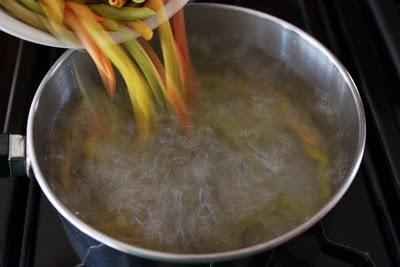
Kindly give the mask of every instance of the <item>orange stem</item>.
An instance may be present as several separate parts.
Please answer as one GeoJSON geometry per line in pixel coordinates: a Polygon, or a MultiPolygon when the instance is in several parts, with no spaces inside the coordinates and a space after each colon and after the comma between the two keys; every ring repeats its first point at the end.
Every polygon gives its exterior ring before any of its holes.
{"type": "MultiPolygon", "coordinates": [[[[166,90],[165,94],[167,95],[167,99],[170,101],[171,105],[175,111],[185,131],[189,133],[192,129],[190,117],[186,104],[179,91],[175,86],[169,86],[171,87],[163,86],[166,90]]],[[[149,43],[140,38],[138,40],[152,61],[157,70],[157,71],[162,79],[162,81],[166,86],[166,72],[162,63],[158,56],[149,43]]]]}
{"type": "Polygon", "coordinates": [[[180,64],[180,69],[183,85],[187,88],[185,91],[186,93],[185,98],[189,105],[192,106],[193,100],[196,94],[198,89],[196,85],[196,77],[195,72],[192,66],[190,55],[188,47],[188,42],[185,23],[184,12],[183,10],[179,10],[172,18],[172,28],[174,33],[174,37],[177,49],[177,54],[178,60],[180,64]]]}
{"type": "Polygon", "coordinates": [[[75,15],[67,8],[64,15],[64,21],[68,27],[72,29],[78,38],[82,43],[92,58],[98,70],[109,95],[114,96],[116,92],[116,80],[114,71],[111,62],[103,52],[99,48],[94,41],[90,36],[86,29],[75,15]]]}
{"type": "Polygon", "coordinates": [[[154,64],[159,74],[162,79],[164,84],[166,83],[165,76],[165,70],[163,65],[161,61],[158,56],[154,50],[149,44],[149,43],[140,38],[138,40],[154,64]]]}

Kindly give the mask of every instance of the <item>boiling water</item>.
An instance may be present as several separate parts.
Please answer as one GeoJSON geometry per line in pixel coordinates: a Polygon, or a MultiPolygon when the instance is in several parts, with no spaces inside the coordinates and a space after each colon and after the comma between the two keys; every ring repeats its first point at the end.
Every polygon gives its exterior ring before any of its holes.
{"type": "Polygon", "coordinates": [[[192,51],[199,78],[199,90],[193,115],[193,133],[184,134],[175,119],[161,114],[147,144],[143,147],[135,140],[135,128],[129,103],[123,91],[111,104],[101,89],[91,88],[85,92],[89,97],[76,98],[61,111],[53,125],[47,158],[48,166],[54,166],[50,171],[50,182],[63,203],[84,221],[101,231],[120,240],[145,248],[182,253],[204,253],[230,250],[269,240],[299,225],[318,210],[329,199],[337,183],[333,178],[341,177],[340,134],[336,126],[336,112],[326,99],[318,95],[317,90],[303,81],[283,64],[267,56],[259,48],[229,44],[231,53],[226,51],[227,45],[218,40],[192,40],[192,51]]]}

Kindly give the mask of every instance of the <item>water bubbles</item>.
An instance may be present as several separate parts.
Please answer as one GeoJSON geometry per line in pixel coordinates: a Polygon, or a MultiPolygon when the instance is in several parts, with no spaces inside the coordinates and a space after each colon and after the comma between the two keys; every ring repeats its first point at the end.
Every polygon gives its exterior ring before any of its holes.
{"type": "MultiPolygon", "coordinates": [[[[291,101],[297,110],[307,106],[305,99],[312,99],[310,87],[289,75],[285,66],[256,49],[231,45],[234,57],[217,56],[226,46],[217,42],[214,46],[198,41],[194,51],[194,61],[199,70],[200,89],[193,117],[194,126],[191,135],[183,134],[175,118],[168,116],[159,118],[160,126],[155,128],[146,146],[139,146],[135,139],[135,129],[129,102],[118,99],[118,116],[106,125],[117,129],[118,135],[105,137],[99,133],[88,135],[85,109],[80,101],[75,103],[63,114],[69,118],[56,121],[48,159],[54,179],[50,181],[64,204],[86,222],[116,238],[142,247],[180,253],[200,253],[224,251],[262,242],[282,234],[302,222],[322,205],[320,188],[318,183],[319,171],[318,164],[307,156],[299,139],[288,126],[280,95],[293,99],[303,99],[299,102],[291,101]],[[60,167],[68,157],[71,161],[71,168],[65,170],[63,176],[60,167]],[[63,187],[62,178],[73,182],[69,191],[63,187]],[[209,61],[211,50],[216,60],[209,61]]],[[[326,116],[336,116],[324,99],[318,106],[326,116]]],[[[301,114],[307,122],[313,116],[319,116],[306,109],[301,114]]],[[[324,172],[327,177],[334,176],[335,171],[328,167],[324,172]]],[[[331,159],[335,158],[334,150],[326,146],[325,150],[330,152],[331,159]]],[[[324,136],[332,145],[338,143],[330,136],[324,136]]]]}

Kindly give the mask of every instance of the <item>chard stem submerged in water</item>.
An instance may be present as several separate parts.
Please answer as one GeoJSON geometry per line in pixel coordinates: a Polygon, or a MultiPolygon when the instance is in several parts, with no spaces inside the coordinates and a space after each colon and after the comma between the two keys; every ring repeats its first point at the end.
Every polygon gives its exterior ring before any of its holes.
{"type": "Polygon", "coordinates": [[[282,111],[286,116],[287,124],[288,126],[302,142],[304,152],[313,160],[319,165],[317,175],[321,193],[322,193],[322,200],[326,201],[332,194],[329,177],[327,177],[326,169],[329,163],[329,158],[327,154],[321,147],[322,144],[321,137],[317,129],[305,122],[305,119],[300,117],[299,113],[290,102],[290,100],[285,96],[275,91],[273,93],[280,98],[282,111]]]}

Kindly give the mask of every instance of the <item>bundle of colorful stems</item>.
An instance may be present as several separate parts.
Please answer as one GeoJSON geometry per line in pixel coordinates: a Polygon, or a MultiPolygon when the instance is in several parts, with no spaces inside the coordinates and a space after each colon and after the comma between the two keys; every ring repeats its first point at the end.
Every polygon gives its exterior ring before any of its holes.
{"type": "MultiPolygon", "coordinates": [[[[115,69],[119,71],[125,81],[135,118],[137,133],[140,140],[144,141],[148,138],[156,110],[157,105],[165,107],[169,111],[176,115],[185,131],[190,131],[191,125],[188,106],[192,101],[195,92],[194,73],[189,55],[183,10],[178,11],[169,22],[165,8],[165,1],[161,0],[58,0],[0,0],[0,5],[12,15],[28,24],[49,32],[61,40],[68,42],[80,42],[90,55],[94,62],[110,98],[114,97],[117,92],[115,69]],[[159,38],[162,55],[161,59],[149,43],[153,36],[153,31],[143,20],[154,15],[161,23],[158,28],[159,38]],[[118,31],[124,28],[132,28],[141,38],[129,38],[122,43],[118,43],[111,37],[111,32],[118,31]]],[[[177,4],[176,0],[168,0],[173,4],[177,4]]]]}

